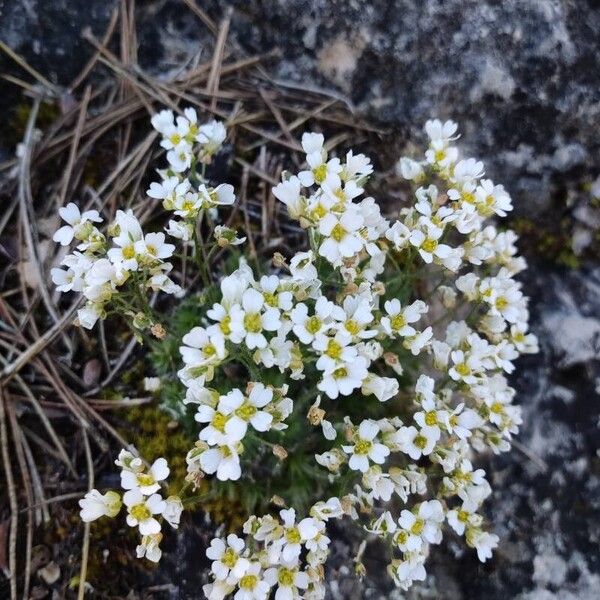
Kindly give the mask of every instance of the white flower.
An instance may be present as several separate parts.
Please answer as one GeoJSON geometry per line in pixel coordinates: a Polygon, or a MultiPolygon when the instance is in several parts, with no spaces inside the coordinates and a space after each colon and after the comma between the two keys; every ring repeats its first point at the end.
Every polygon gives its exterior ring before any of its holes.
{"type": "MultiPolygon", "coordinates": [[[[328,397],[334,399],[339,395],[346,396],[350,395],[353,391],[361,386],[368,373],[367,369],[368,365],[367,359],[362,356],[358,356],[348,361],[338,361],[328,364],[323,371],[322,380],[317,384],[317,388],[327,394],[328,397]]],[[[323,358],[329,357],[321,357],[318,362],[323,358]]]]}
{"type": "Polygon", "coordinates": [[[458,124],[450,120],[443,122],[438,119],[431,120],[428,120],[425,125],[425,131],[431,141],[441,141],[446,144],[450,141],[456,140],[459,136],[455,135],[458,129],[458,124]]]}
{"type": "Polygon", "coordinates": [[[446,427],[449,433],[453,433],[460,439],[466,439],[471,436],[471,431],[475,428],[480,427],[483,423],[483,419],[473,409],[465,408],[463,403],[461,403],[451,412],[446,414],[446,427]]]}
{"type": "Polygon", "coordinates": [[[428,308],[426,304],[420,300],[415,301],[410,305],[402,308],[400,301],[397,299],[386,301],[384,305],[387,315],[382,317],[380,322],[381,326],[386,333],[391,336],[400,336],[407,337],[416,335],[416,331],[410,324],[414,323],[419,320],[423,314],[427,312],[428,308]]]}
{"type": "Polygon", "coordinates": [[[420,229],[415,229],[410,233],[409,242],[418,249],[421,256],[427,264],[431,263],[436,256],[439,259],[444,259],[451,255],[452,249],[449,245],[438,243],[443,233],[443,229],[430,222],[424,222],[426,232],[420,229]]]}
{"type": "Polygon", "coordinates": [[[130,270],[137,270],[138,266],[135,247],[135,243],[143,239],[143,233],[139,222],[131,210],[126,212],[118,210],[116,215],[115,222],[118,227],[119,233],[113,238],[113,242],[118,247],[108,250],[107,255],[113,264],[119,264],[123,269],[130,270]]]}
{"type": "Polygon", "coordinates": [[[411,180],[415,180],[419,178],[423,175],[423,169],[421,164],[411,159],[404,157],[402,157],[398,162],[396,166],[396,172],[401,175],[404,179],[411,180]]]}
{"type": "Polygon", "coordinates": [[[353,446],[343,446],[344,453],[351,454],[349,465],[351,469],[360,471],[364,473],[369,469],[369,459],[377,464],[383,464],[390,451],[385,445],[374,441],[380,430],[379,425],[374,421],[366,419],[362,421],[356,434],[356,439],[353,446]]]}
{"type": "Polygon", "coordinates": [[[305,590],[309,584],[309,576],[303,571],[299,571],[298,566],[291,566],[283,565],[278,567],[272,567],[266,570],[264,574],[265,581],[271,586],[278,586],[275,595],[275,600],[296,600],[302,597],[300,590],[305,590]]]}
{"type": "Polygon", "coordinates": [[[426,572],[424,567],[424,563],[426,556],[417,552],[405,553],[402,561],[392,561],[388,569],[396,585],[405,591],[411,586],[414,581],[424,581],[426,577],[426,572]]]}
{"type": "Polygon", "coordinates": [[[440,437],[440,429],[437,427],[424,426],[419,430],[413,426],[409,426],[400,428],[397,433],[396,440],[402,451],[409,455],[411,459],[418,460],[422,455],[427,456],[431,453],[440,437]]]}
{"type": "Polygon", "coordinates": [[[145,557],[149,560],[156,563],[159,562],[162,555],[162,552],[159,546],[162,536],[161,532],[156,534],[148,535],[143,536],[140,544],[136,548],[136,554],[137,558],[141,558],[145,557]]]}
{"type": "Polygon", "coordinates": [[[229,534],[226,539],[226,543],[219,538],[214,538],[211,542],[210,546],[206,551],[206,556],[212,561],[211,570],[219,580],[225,580],[231,573],[236,580],[241,579],[248,569],[250,565],[249,561],[241,556],[243,552],[245,545],[244,541],[234,534],[229,534]]]}
{"type": "Polygon", "coordinates": [[[451,378],[456,381],[463,381],[470,386],[478,381],[477,375],[482,371],[482,365],[480,359],[474,354],[466,353],[461,350],[456,350],[451,352],[450,356],[453,364],[448,373],[451,378]]]}
{"type": "Polygon", "coordinates": [[[361,390],[364,395],[374,394],[380,402],[385,402],[397,395],[399,390],[399,382],[394,378],[382,377],[369,373],[363,381],[361,390]]]}
{"type": "Polygon", "coordinates": [[[208,449],[203,452],[200,457],[200,465],[203,471],[208,474],[216,473],[217,478],[221,481],[234,480],[240,479],[241,471],[238,452],[234,446],[228,445],[221,445],[217,447],[208,449]]]}
{"type": "Polygon", "coordinates": [[[332,189],[338,188],[341,182],[340,177],[342,167],[338,158],[334,158],[328,161],[326,153],[323,147],[324,142],[324,138],[322,134],[310,133],[304,133],[302,139],[302,144],[303,148],[306,153],[306,160],[311,170],[298,172],[298,177],[304,187],[311,187],[313,184],[324,185],[332,189]]]}
{"type": "Polygon", "coordinates": [[[470,527],[479,527],[483,520],[481,516],[476,514],[477,504],[470,500],[462,491],[458,493],[463,500],[462,506],[460,508],[449,510],[446,516],[449,526],[459,535],[463,535],[467,526],[470,527]]]}
{"type": "Polygon", "coordinates": [[[163,204],[168,210],[172,210],[175,206],[179,199],[184,198],[191,188],[191,182],[187,179],[180,180],[179,177],[173,176],[162,180],[160,183],[152,182],[146,193],[151,198],[163,200],[163,204]]]}
{"type": "Polygon", "coordinates": [[[499,539],[497,535],[488,533],[478,529],[468,529],[466,537],[467,543],[469,546],[473,547],[477,550],[477,554],[480,561],[484,562],[492,556],[492,550],[498,546],[499,539]]]}
{"type": "Polygon", "coordinates": [[[152,127],[157,131],[163,136],[168,136],[175,129],[174,120],[174,116],[172,110],[165,109],[152,116],[151,121],[152,127]]]}
{"type": "Polygon", "coordinates": [[[364,473],[362,480],[365,489],[371,490],[371,494],[372,498],[381,500],[386,502],[390,500],[395,487],[394,483],[391,479],[389,474],[383,473],[380,467],[376,465],[370,467],[366,473],[364,473]]]}
{"type": "Polygon", "coordinates": [[[121,473],[121,486],[126,490],[130,490],[138,488],[143,495],[152,495],[160,489],[160,482],[166,479],[170,472],[167,462],[164,458],[158,458],[151,466],[148,473],[141,472],[125,469],[121,473]]]}
{"type": "Polygon", "coordinates": [[[282,538],[277,541],[277,545],[281,551],[281,559],[285,562],[290,563],[296,560],[300,555],[302,544],[312,539],[318,534],[319,530],[316,520],[311,517],[307,517],[296,523],[296,512],[293,508],[280,510],[280,516],[283,522],[284,533],[282,538]]]}
{"type": "Polygon", "coordinates": [[[359,211],[355,208],[348,208],[341,216],[337,216],[332,213],[325,215],[319,224],[319,232],[326,238],[321,244],[319,250],[319,254],[335,265],[340,264],[342,258],[352,257],[362,249],[364,242],[358,231],[363,225],[363,219],[359,211]]]}
{"type": "Polygon", "coordinates": [[[163,260],[172,256],[175,249],[175,246],[171,244],[165,243],[165,234],[161,232],[159,233],[149,233],[145,235],[143,239],[136,241],[134,245],[134,249],[137,254],[142,256],[150,261],[163,260]]]}
{"type": "Polygon", "coordinates": [[[205,207],[218,206],[222,205],[226,206],[234,204],[235,200],[235,195],[233,186],[229,184],[221,184],[215,188],[210,190],[203,185],[199,186],[199,194],[203,201],[205,207]]]}
{"type": "Polygon", "coordinates": [[[308,316],[309,309],[306,304],[302,303],[297,304],[291,311],[290,316],[293,324],[293,332],[303,344],[311,344],[319,334],[325,333],[331,329],[333,322],[333,318],[343,318],[343,310],[330,301],[324,296],[320,296],[315,303],[314,315],[308,316]]]}
{"type": "Polygon", "coordinates": [[[127,524],[132,527],[139,527],[139,530],[142,535],[150,535],[159,533],[161,529],[160,523],[152,515],[161,514],[165,508],[165,503],[159,494],[154,494],[147,498],[145,498],[139,488],[127,490],[123,497],[123,501],[126,506],[128,511],[127,519],[127,524]]]}
{"type": "Polygon", "coordinates": [[[259,563],[253,562],[250,563],[246,572],[238,581],[239,588],[234,596],[234,600],[266,600],[269,592],[270,587],[268,583],[262,579],[261,568],[259,563]]]}
{"type": "Polygon", "coordinates": [[[72,242],[73,238],[83,240],[92,232],[93,228],[90,222],[100,222],[102,221],[97,210],[91,210],[81,213],[78,207],[74,203],[70,203],[63,207],[59,208],[59,213],[61,218],[68,223],[53,234],[53,240],[59,243],[63,246],[67,246],[72,242]]]}
{"type": "Polygon", "coordinates": [[[169,220],[167,229],[165,230],[167,234],[174,238],[179,239],[183,241],[188,241],[192,239],[193,235],[193,224],[181,221],[169,220]]]}
{"type": "Polygon", "coordinates": [[[424,330],[416,335],[405,339],[404,346],[411,351],[414,356],[418,355],[429,343],[433,335],[432,327],[430,326],[424,330]]]}
{"type": "Polygon", "coordinates": [[[261,293],[254,289],[248,289],[242,294],[241,306],[233,306],[231,312],[231,330],[233,334],[242,339],[250,350],[257,348],[265,348],[268,343],[262,331],[276,331],[281,326],[279,310],[266,305],[264,297],[261,293]]]}
{"type": "Polygon", "coordinates": [[[102,317],[103,313],[101,307],[93,303],[89,303],[84,307],[77,311],[77,323],[86,329],[92,329],[98,319],[102,317]]]}
{"type": "Polygon", "coordinates": [[[290,217],[294,219],[298,219],[304,214],[305,204],[305,200],[301,194],[302,182],[295,176],[293,176],[275,186],[272,190],[273,195],[279,200],[286,205],[290,217]]]}
{"type": "Polygon", "coordinates": [[[192,144],[182,140],[174,147],[168,151],[166,157],[172,170],[178,173],[182,173],[190,168],[193,156],[192,144]]]}
{"type": "Polygon", "coordinates": [[[444,514],[442,504],[437,500],[432,500],[421,503],[415,513],[407,510],[402,510],[401,514],[398,521],[399,526],[410,535],[405,542],[406,550],[411,551],[420,549],[423,541],[433,544],[440,544],[442,537],[441,526],[444,520],[444,514]]]}
{"type": "Polygon", "coordinates": [[[98,490],[94,489],[87,493],[79,502],[81,519],[85,522],[91,522],[103,516],[115,517],[119,512],[122,504],[120,495],[113,491],[109,491],[102,495],[98,490]]]}
{"type": "Polygon", "coordinates": [[[225,426],[225,433],[233,439],[241,439],[245,436],[248,422],[257,431],[263,432],[268,430],[273,419],[272,415],[261,409],[268,405],[273,399],[273,390],[265,387],[262,383],[254,383],[248,397],[244,397],[240,390],[235,389],[220,398],[218,409],[221,413],[230,416],[225,426]]]}
{"type": "Polygon", "coordinates": [[[217,365],[225,359],[227,355],[225,344],[225,339],[222,333],[219,329],[212,329],[208,330],[201,327],[195,327],[182,337],[182,341],[184,345],[180,346],[179,350],[186,367],[183,373],[180,372],[180,378],[183,374],[183,379],[192,378],[200,374],[205,374],[208,368],[207,380],[212,379],[212,369],[214,365],[217,365]]]}
{"type": "Polygon", "coordinates": [[[313,263],[315,259],[314,254],[311,250],[306,252],[297,252],[290,261],[290,271],[293,279],[297,281],[312,281],[318,279],[318,273],[316,268],[313,263]]]}
{"type": "Polygon", "coordinates": [[[183,504],[179,496],[169,496],[165,501],[165,506],[162,514],[165,520],[175,529],[177,529],[179,525],[182,512],[183,512],[183,504]]]}
{"type": "Polygon", "coordinates": [[[211,154],[215,154],[226,139],[226,129],[222,122],[212,120],[200,126],[196,139],[200,143],[204,145],[204,152],[211,154]]]}
{"type": "Polygon", "coordinates": [[[275,275],[268,276],[266,275],[261,277],[258,287],[264,298],[265,304],[273,308],[276,308],[282,311],[288,311],[292,309],[293,303],[293,296],[291,292],[280,289],[281,283],[280,278],[275,275]]]}
{"type": "Polygon", "coordinates": [[[338,497],[332,497],[325,502],[321,501],[316,503],[311,509],[311,515],[320,520],[326,521],[330,518],[339,518],[344,514],[344,510],[338,497]]]}

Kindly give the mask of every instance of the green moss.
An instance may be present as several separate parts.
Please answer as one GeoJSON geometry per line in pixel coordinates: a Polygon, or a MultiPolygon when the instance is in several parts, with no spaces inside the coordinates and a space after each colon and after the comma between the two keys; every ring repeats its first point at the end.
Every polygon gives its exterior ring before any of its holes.
{"type": "MultiPolygon", "coordinates": [[[[32,105],[30,101],[25,100],[15,105],[5,122],[4,131],[4,143],[9,147],[14,147],[23,139],[29,118],[31,114],[32,105]]],[[[44,100],[40,104],[35,124],[36,128],[43,130],[49,126],[57,119],[60,114],[60,110],[56,102],[49,100],[44,100]]]]}
{"type": "Polygon", "coordinates": [[[194,443],[194,439],[185,432],[181,426],[155,404],[134,407],[125,411],[124,418],[131,426],[122,432],[135,446],[141,455],[150,462],[159,457],[165,457],[168,461],[171,472],[169,479],[169,493],[176,493],[183,485],[187,470],[185,456],[194,443]]]}

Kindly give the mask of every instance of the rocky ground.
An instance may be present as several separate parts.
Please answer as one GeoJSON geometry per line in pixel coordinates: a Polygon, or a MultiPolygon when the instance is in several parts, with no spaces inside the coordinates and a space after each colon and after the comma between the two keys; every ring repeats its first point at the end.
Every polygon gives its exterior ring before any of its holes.
{"type": "MultiPolygon", "coordinates": [[[[201,3],[217,21],[225,6],[234,5],[231,36],[248,53],[280,52],[268,65],[274,77],[289,83],[304,81],[348,97],[358,115],[397,132],[397,149],[409,150],[420,143],[422,122],[433,116],[453,118],[461,124],[465,150],[485,160],[489,176],[505,184],[513,196],[524,248],[531,265],[522,280],[531,299],[532,327],[542,342],[540,355],[523,358],[515,382],[524,410],[524,425],[519,439],[521,449],[492,460],[494,496],[488,503],[489,515],[502,542],[494,560],[481,567],[471,553],[452,543],[433,555],[428,581],[407,594],[408,598],[567,600],[597,599],[600,586],[600,393],[600,266],[597,255],[600,214],[591,189],[600,171],[600,72],[597,68],[597,49],[600,42],[600,5],[595,1],[546,0],[542,1],[398,1],[253,0],[201,3]]],[[[100,36],[110,15],[111,3],[95,0],[61,1],[21,0],[1,7],[0,37],[56,83],[67,83],[90,55],[78,32],[88,24],[100,36]]],[[[165,71],[212,44],[200,22],[177,1],[141,2],[138,20],[141,64],[155,72],[165,71]]],[[[200,570],[196,552],[184,534],[175,549],[176,559],[165,560],[153,576],[156,593],[174,598],[199,598],[200,570]]],[[[379,579],[357,584],[347,570],[349,548],[339,541],[335,547],[331,573],[331,598],[402,598],[379,579]]],[[[12,100],[7,93],[3,106],[12,100]]]]}

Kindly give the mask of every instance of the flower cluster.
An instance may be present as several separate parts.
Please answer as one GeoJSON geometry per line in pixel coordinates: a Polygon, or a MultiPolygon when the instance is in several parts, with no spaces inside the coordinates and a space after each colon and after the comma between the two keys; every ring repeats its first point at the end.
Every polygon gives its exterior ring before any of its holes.
{"type": "MultiPolygon", "coordinates": [[[[302,472],[313,472],[336,488],[336,496],[318,496],[305,516],[290,507],[277,515],[251,516],[244,525],[245,540],[231,534],[226,540],[216,538],[207,551],[215,581],[204,588],[209,599],[218,600],[232,594],[235,600],[266,599],[273,590],[277,599],[320,599],[325,595],[323,566],[328,554],[327,520],[342,517],[383,540],[390,551],[388,572],[402,590],[425,577],[425,562],[431,546],[441,543],[444,532],[453,531],[485,562],[499,540],[488,532],[480,508],[491,491],[483,470],[472,465],[477,453],[507,451],[522,419],[507,379],[519,354],[537,352],[537,340],[528,330],[527,301],[515,276],[527,266],[517,254],[515,233],[499,229],[495,221],[513,208],[507,190],[486,178],[482,162],[460,156],[456,123],[431,120],[424,127],[430,142],[422,160],[401,158],[397,172],[414,185],[408,205],[394,212],[397,220],[386,219],[374,198],[363,196],[373,168],[368,157],[349,151],[343,160],[328,155],[323,134],[307,133],[301,138],[308,168],[294,175],[286,173],[272,191],[307,234],[308,247],[288,257],[274,256],[275,269],[258,277],[242,257],[236,270],[223,277],[196,325],[181,340],[180,352],[183,364],[177,375],[185,390],[184,405],[194,405],[199,439],[187,455],[187,486],[196,487],[207,474],[221,481],[250,479],[266,447],[284,464],[292,452],[303,459],[302,472]],[[285,446],[292,432],[300,442],[285,446]]],[[[163,111],[152,120],[161,136],[170,166],[148,192],[180,220],[170,220],[167,232],[185,242],[193,240],[201,270],[210,256],[200,235],[202,216],[235,199],[228,186],[211,187],[195,166],[207,164],[225,137],[218,123],[197,127],[195,113],[189,110],[175,120],[171,111],[163,111]]],[[[125,483],[136,490],[135,502],[149,494],[144,513],[150,521],[160,503],[153,480],[142,486],[129,459],[125,483]]],[[[72,234],[86,244],[106,244],[92,223],[98,215],[84,213],[72,234]]],[[[235,231],[215,228],[216,247],[243,243],[235,231]]],[[[103,500],[103,514],[114,513],[115,498],[103,500]]],[[[294,497],[276,499],[279,506],[294,506],[294,497]]],[[[145,265],[140,281],[151,274],[145,265]]],[[[358,555],[357,572],[364,571],[358,555]]]]}
{"type": "Polygon", "coordinates": [[[319,502],[312,507],[310,515],[298,521],[294,508],[280,510],[279,518],[270,515],[250,518],[243,527],[249,544],[232,533],[224,540],[215,537],[205,554],[212,562],[211,569],[215,582],[204,586],[205,596],[210,600],[220,600],[230,594],[237,600],[266,600],[272,590],[277,600],[293,600],[299,598],[315,600],[324,596],[325,589],[322,580],[323,565],[327,557],[330,540],[325,533],[326,523],[330,518],[340,517],[345,513],[337,497],[325,502],[319,502]],[[300,556],[306,556],[303,562],[300,556]]]}
{"type": "Polygon", "coordinates": [[[104,516],[115,518],[125,504],[127,511],[126,522],[131,527],[137,527],[142,538],[136,549],[138,558],[145,557],[154,562],[159,562],[162,552],[159,546],[162,539],[160,519],[166,521],[174,529],[178,528],[183,507],[181,499],[177,496],[170,496],[164,500],[159,492],[170,471],[164,458],[158,459],[147,469],[142,460],[126,450],[122,450],[115,464],[121,468],[121,486],[125,491],[123,496],[112,490],[102,494],[96,489],[91,490],[78,502],[81,508],[80,517],[85,522],[90,522],[104,516]]]}
{"type": "MultiPolygon", "coordinates": [[[[172,111],[164,110],[153,117],[152,125],[162,136],[161,146],[167,150],[168,169],[158,171],[162,182],[152,183],[146,194],[152,198],[161,199],[166,210],[173,211],[175,219],[170,220],[164,232],[144,234],[141,224],[131,210],[117,210],[115,220],[107,226],[108,238],[94,225],[103,221],[96,209],[82,212],[73,202],[59,209],[60,215],[67,224],[56,231],[53,240],[67,247],[74,239],[79,242],[74,253],[66,256],[61,263],[65,268],[52,268],[52,279],[60,292],[81,291],[87,300],[86,306],[78,311],[78,321],[81,326],[91,329],[99,318],[104,319],[112,311],[128,318],[135,328],[142,330],[158,325],[148,301],[148,293],[161,291],[181,298],[185,291],[169,277],[174,265],[168,260],[174,255],[175,245],[166,242],[166,234],[185,242],[194,240],[197,255],[206,250],[200,247],[199,221],[204,213],[216,219],[215,208],[221,205],[231,205],[235,199],[232,185],[224,184],[210,188],[204,176],[204,169],[221,146],[226,134],[223,124],[214,120],[199,126],[194,108],[186,108],[183,116],[174,117],[172,111]],[[202,164],[202,173],[196,170],[202,164]]],[[[218,245],[241,243],[234,231],[222,226],[215,226],[214,231],[218,245]]],[[[164,333],[158,326],[153,332],[158,338],[164,333]]]]}
{"type": "MultiPolygon", "coordinates": [[[[205,177],[205,169],[222,145],[226,137],[226,130],[222,123],[212,120],[202,125],[198,124],[196,111],[192,108],[186,108],[183,115],[175,118],[171,110],[163,110],[152,118],[152,126],[162,137],[161,146],[167,150],[166,158],[169,164],[167,169],[158,171],[162,181],[152,183],[147,191],[148,196],[161,201],[165,210],[172,212],[175,218],[170,220],[166,231],[170,235],[183,241],[193,240],[198,244],[198,217],[205,212],[214,217],[216,207],[234,204],[235,199],[234,188],[229,184],[221,184],[214,188],[209,185],[205,177]],[[202,172],[197,172],[200,165],[202,172]]],[[[218,239],[225,239],[232,232],[221,226],[220,231],[215,231],[218,239]]],[[[231,240],[236,240],[234,231],[231,240]]]]}
{"type": "Polygon", "coordinates": [[[86,306],[78,310],[78,322],[83,327],[91,329],[99,318],[104,319],[112,309],[130,317],[135,327],[144,329],[155,324],[151,316],[148,301],[148,293],[160,291],[178,296],[183,295],[183,290],[168,276],[174,266],[167,260],[174,254],[175,246],[166,242],[164,233],[144,233],[140,223],[131,210],[118,210],[115,219],[108,227],[108,237],[101,233],[94,224],[103,222],[97,210],[81,211],[73,202],[68,205],[59,209],[60,216],[67,224],[55,233],[53,239],[64,246],[69,246],[74,239],[79,242],[74,252],[65,256],[61,263],[66,268],[54,267],[51,272],[52,279],[59,292],[77,291],[82,292],[87,301],[86,306]]]}

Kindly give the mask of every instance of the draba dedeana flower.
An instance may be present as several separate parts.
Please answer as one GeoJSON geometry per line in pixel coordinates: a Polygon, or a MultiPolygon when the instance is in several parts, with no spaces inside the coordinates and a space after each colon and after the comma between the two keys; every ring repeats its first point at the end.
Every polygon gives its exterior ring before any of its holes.
{"type": "MultiPolygon", "coordinates": [[[[69,205],[60,212],[66,222],[54,239],[65,246],[75,239],[78,247],[51,274],[59,292],[82,292],[88,303],[79,311],[78,322],[86,328],[116,312],[140,331],[151,330],[160,340],[161,322],[148,297],[160,291],[178,298],[191,291],[180,288],[173,264],[184,253],[195,258],[203,288],[195,300],[202,317],[176,342],[181,357],[175,377],[182,387],[181,407],[192,414],[199,438],[186,455],[187,481],[178,496],[162,497],[169,468],[162,457],[149,465],[130,450],[122,450],[117,461],[125,493],[91,491],[80,501],[82,520],[116,516],[124,502],[127,523],[141,532],[137,555],[159,561],[163,522],[177,529],[187,494],[208,478],[271,495],[270,481],[289,464],[291,480],[303,477],[302,503],[285,486],[280,495],[262,499],[264,505],[285,509],[249,516],[241,532],[213,540],[207,550],[213,580],[203,588],[209,600],[320,599],[325,597],[324,568],[331,541],[326,527],[331,519],[344,519],[385,542],[389,576],[403,590],[424,579],[430,546],[441,543],[446,532],[453,531],[485,562],[499,542],[480,509],[492,492],[484,471],[474,465],[479,454],[507,452],[522,420],[507,378],[520,354],[537,352],[537,338],[529,332],[527,300],[516,277],[527,265],[517,253],[517,236],[496,222],[513,208],[507,189],[485,177],[484,162],[460,155],[457,123],[431,119],[424,127],[429,141],[423,159],[401,157],[395,170],[413,186],[406,203],[386,213],[367,192],[373,167],[369,157],[350,150],[345,155],[332,155],[321,132],[301,136],[306,166],[297,173],[284,172],[271,192],[306,235],[306,246],[263,265],[243,248],[249,233],[219,223],[219,212],[236,202],[232,185],[208,181],[205,170],[227,137],[224,125],[213,120],[201,125],[194,109],[186,109],[179,116],[165,109],[151,119],[169,164],[148,187],[149,202],[160,201],[167,215],[164,232],[148,232],[131,208],[104,215],[110,224],[100,232],[101,214],[69,205]],[[210,258],[225,252],[242,252],[236,267],[212,269],[210,258]],[[208,221],[211,235],[202,238],[208,221]]],[[[358,574],[364,572],[359,549],[355,563],[358,574]]],[[[146,388],[160,393],[162,386],[154,382],[146,388]]]]}

